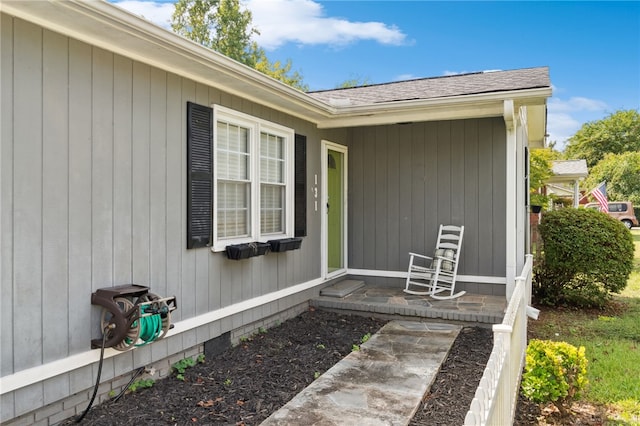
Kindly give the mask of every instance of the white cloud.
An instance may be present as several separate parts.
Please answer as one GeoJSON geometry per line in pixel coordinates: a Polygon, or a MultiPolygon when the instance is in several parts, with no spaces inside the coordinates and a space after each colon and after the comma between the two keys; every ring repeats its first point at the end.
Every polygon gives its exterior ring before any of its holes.
{"type": "Polygon", "coordinates": [[[483,73],[487,73],[503,71],[502,69],[486,69],[488,70],[472,71],[457,71],[445,70],[442,75],[445,76],[450,76],[466,74],[482,72],[483,73]]]}
{"type": "Polygon", "coordinates": [[[568,99],[552,98],[548,101],[548,120],[547,129],[549,136],[549,141],[557,142],[556,149],[563,150],[568,139],[572,136],[587,122],[603,117],[608,109],[608,105],[604,102],[598,100],[581,97],[572,97],[568,99]]]}
{"type": "Polygon", "coordinates": [[[113,1],[114,4],[130,12],[140,16],[166,29],[170,29],[171,17],[175,8],[174,3],[170,2],[160,2],[140,0],[125,0],[123,1],[113,1]]]}
{"type": "Polygon", "coordinates": [[[556,148],[562,150],[566,143],[567,139],[571,137],[580,128],[581,123],[570,115],[566,113],[558,112],[553,112],[549,108],[548,116],[547,131],[549,135],[549,141],[557,143],[556,148]]]}
{"type": "MultiPolygon", "coordinates": [[[[354,43],[361,40],[368,40],[387,45],[401,45],[407,43],[406,35],[397,27],[380,22],[354,22],[341,18],[327,17],[321,4],[311,0],[248,0],[245,5],[252,13],[253,24],[261,34],[254,36],[256,42],[265,49],[274,49],[286,43],[294,43],[302,45],[316,45],[323,44],[338,47],[354,43]]],[[[141,16],[168,29],[175,5],[171,2],[136,0],[127,0],[121,1],[113,0],[115,4],[131,12],[141,16]]]]}
{"type": "Polygon", "coordinates": [[[404,81],[416,79],[421,78],[412,74],[399,74],[401,75],[397,75],[393,80],[394,81],[404,81]]]}
{"type": "Polygon", "coordinates": [[[322,5],[311,0],[249,0],[246,5],[252,13],[254,26],[260,31],[260,35],[255,37],[258,44],[266,49],[273,49],[289,42],[306,45],[313,45],[324,44],[334,46],[343,46],[362,40],[372,40],[381,44],[392,45],[400,45],[406,43],[406,35],[395,26],[385,24],[381,22],[353,22],[342,18],[326,17],[322,5]]]}
{"type": "Polygon", "coordinates": [[[567,100],[564,100],[560,98],[551,98],[548,105],[550,110],[567,112],[578,111],[603,111],[607,109],[607,104],[601,101],[582,97],[572,97],[567,100]]]}

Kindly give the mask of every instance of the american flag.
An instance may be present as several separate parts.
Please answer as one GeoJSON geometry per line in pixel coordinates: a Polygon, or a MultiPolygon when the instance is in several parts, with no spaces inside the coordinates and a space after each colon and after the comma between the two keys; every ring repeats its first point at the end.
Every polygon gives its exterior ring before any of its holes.
{"type": "Polygon", "coordinates": [[[591,191],[591,193],[596,199],[600,207],[600,212],[608,213],[608,201],[606,189],[606,181],[602,181],[596,188],[591,191]]]}

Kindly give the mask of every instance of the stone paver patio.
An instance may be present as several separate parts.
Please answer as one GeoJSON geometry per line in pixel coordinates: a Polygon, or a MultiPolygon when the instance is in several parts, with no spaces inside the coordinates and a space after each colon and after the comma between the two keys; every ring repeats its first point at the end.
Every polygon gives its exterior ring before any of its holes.
{"type": "Polygon", "coordinates": [[[508,302],[504,296],[493,296],[467,293],[455,299],[447,300],[438,300],[425,296],[418,296],[404,293],[402,288],[365,285],[343,297],[318,296],[310,301],[311,306],[327,309],[364,313],[366,312],[395,317],[410,317],[415,320],[420,318],[478,324],[496,324],[501,322],[508,302]]]}

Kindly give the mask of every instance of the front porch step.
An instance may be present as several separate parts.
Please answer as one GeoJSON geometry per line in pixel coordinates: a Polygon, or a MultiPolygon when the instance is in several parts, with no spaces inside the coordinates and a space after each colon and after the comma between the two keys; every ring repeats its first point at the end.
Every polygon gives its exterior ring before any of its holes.
{"type": "Polygon", "coordinates": [[[381,287],[370,287],[366,285],[343,297],[329,297],[321,295],[310,300],[310,307],[345,313],[370,314],[383,317],[420,320],[431,320],[479,325],[484,324],[497,324],[502,321],[506,304],[505,296],[497,296],[474,294],[468,293],[453,300],[438,300],[425,296],[410,295],[403,292],[401,288],[381,287]]]}
{"type": "Polygon", "coordinates": [[[321,296],[342,298],[350,294],[365,285],[364,281],[359,280],[345,279],[325,288],[320,291],[321,296]]]}

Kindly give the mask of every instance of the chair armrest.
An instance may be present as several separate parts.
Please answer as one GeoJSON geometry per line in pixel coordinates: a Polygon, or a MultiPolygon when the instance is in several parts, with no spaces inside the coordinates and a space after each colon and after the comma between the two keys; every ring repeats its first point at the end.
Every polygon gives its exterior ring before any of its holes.
{"type": "Polygon", "coordinates": [[[428,256],[423,255],[411,252],[409,252],[409,255],[412,256],[418,257],[420,258],[433,260],[433,258],[428,256]]]}

